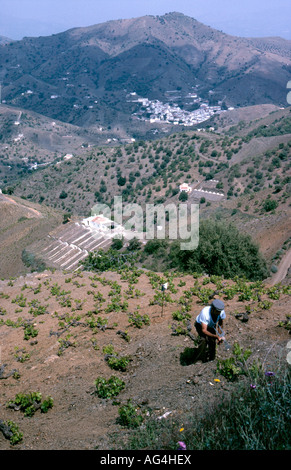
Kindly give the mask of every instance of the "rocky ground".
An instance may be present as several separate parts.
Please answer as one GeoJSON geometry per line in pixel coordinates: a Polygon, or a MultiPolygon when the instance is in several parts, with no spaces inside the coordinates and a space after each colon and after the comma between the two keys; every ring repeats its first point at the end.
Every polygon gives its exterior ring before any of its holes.
{"type": "MultiPolygon", "coordinates": [[[[66,273],[45,271],[41,274],[30,274],[12,281],[0,281],[0,420],[16,422],[24,438],[13,447],[0,431],[0,450],[73,450],[110,449],[114,447],[113,434],[125,432],[118,422],[118,407],[112,399],[101,399],[96,394],[95,380],[99,377],[108,378],[115,374],[125,382],[125,388],[116,399],[121,406],[129,399],[142,409],[149,410],[156,418],[174,416],[177,420],[177,441],[186,411],[203,412],[206,401],[213,402],[221,399],[232,390],[233,385],[217,372],[217,360],[232,355],[231,350],[226,351],[223,345],[217,347],[217,359],[208,363],[194,362],[196,344],[187,333],[196,334],[193,324],[196,316],[204,305],[197,295],[190,295],[187,302],[191,316],[186,334],[177,334],[177,327],[182,323],[173,319],[173,313],[180,309],[187,293],[196,284],[202,289],[210,288],[210,295],[219,287],[205,278],[196,279],[191,275],[169,278],[169,287],[163,307],[155,301],[155,295],[160,296],[160,285],[164,278],[143,271],[135,279],[116,273],[66,273]],[[32,417],[26,417],[21,411],[7,407],[7,402],[14,399],[16,393],[40,392],[43,397],[52,396],[54,406],[43,414],[38,409],[32,417]],[[112,344],[118,357],[130,356],[131,360],[125,372],[112,370],[109,366],[103,348],[112,344]],[[149,323],[138,328],[129,322],[129,314],[149,315],[149,323]],[[25,338],[26,325],[35,327],[39,334],[25,338]],[[97,317],[108,320],[105,327],[96,326],[97,317]],[[95,329],[89,324],[88,320],[95,321],[95,329]],[[123,333],[127,333],[130,338],[127,342],[123,333]]],[[[287,347],[290,335],[287,329],[279,325],[290,311],[291,301],[290,293],[280,292],[273,300],[264,292],[259,299],[271,302],[271,307],[265,310],[259,300],[239,300],[238,294],[228,301],[221,290],[215,296],[224,299],[227,317],[224,325],[227,339],[231,346],[237,341],[241,346],[252,350],[251,361],[259,357],[266,370],[274,370],[286,363],[287,347]]],[[[223,280],[222,290],[234,284],[232,281],[223,280]]]]}

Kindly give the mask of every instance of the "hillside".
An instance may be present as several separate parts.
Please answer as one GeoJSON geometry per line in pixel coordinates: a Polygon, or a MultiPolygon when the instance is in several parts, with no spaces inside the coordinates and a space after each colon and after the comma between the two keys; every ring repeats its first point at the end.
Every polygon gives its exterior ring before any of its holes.
{"type": "MultiPolygon", "coordinates": [[[[290,288],[277,285],[274,289],[260,283],[249,284],[241,281],[230,281],[216,276],[197,278],[191,275],[160,274],[141,270],[126,270],[119,272],[90,273],[86,272],[66,273],[46,271],[40,274],[35,273],[10,281],[0,281],[1,297],[0,329],[1,333],[1,420],[15,423],[23,435],[14,448],[0,431],[0,449],[5,450],[14,449],[25,450],[102,450],[128,448],[126,442],[132,430],[118,422],[119,408],[131,400],[138,414],[144,417],[144,424],[150,419],[158,426],[173,420],[172,442],[175,448],[184,435],[182,428],[189,432],[188,415],[202,417],[207,402],[210,408],[225,399],[236,389],[237,383],[229,381],[217,368],[219,361],[232,357],[234,344],[238,343],[243,350],[250,349],[249,366],[261,362],[263,371],[273,371],[277,374],[286,365],[287,343],[290,338],[286,316],[290,309],[290,288]],[[197,314],[212,294],[224,299],[227,316],[224,327],[231,350],[219,345],[217,360],[207,363],[195,362],[195,344],[189,336],[190,330],[193,339],[197,338],[193,323],[197,314]],[[14,401],[17,394],[26,394],[32,392],[41,393],[42,399],[51,397],[54,405],[43,414],[39,409],[29,418],[15,406],[7,407],[8,401],[14,401]],[[113,375],[124,381],[124,388],[115,398],[98,398],[95,382],[98,378],[108,379],[113,375]],[[114,348],[114,356],[129,360],[124,371],[113,369],[106,357],[109,345],[114,348]],[[163,308],[161,302],[160,284],[167,281],[168,285],[163,308]]],[[[168,437],[165,429],[147,449],[163,449],[168,437]]],[[[244,376],[239,376],[238,382],[244,382],[244,376]]]]}
{"type": "MultiPolygon", "coordinates": [[[[99,192],[100,199],[105,192],[107,202],[115,195],[124,194],[129,202],[134,201],[142,202],[148,199],[143,196],[146,182],[147,190],[152,189],[152,200],[164,198],[171,185],[173,190],[186,179],[189,183],[208,182],[214,177],[223,182],[223,191],[226,195],[230,189],[234,192],[243,192],[247,181],[251,179],[256,184],[252,174],[254,170],[249,169],[249,179],[245,172],[237,171],[238,165],[252,166],[263,173],[265,178],[260,178],[258,189],[266,188],[266,178],[271,185],[275,180],[275,176],[288,174],[290,131],[290,112],[288,107],[286,110],[278,112],[268,115],[271,123],[266,130],[265,118],[243,126],[243,133],[234,128],[231,132],[199,132],[187,131],[173,134],[167,137],[153,141],[138,141],[125,145],[116,145],[110,148],[93,146],[89,149],[84,149],[69,160],[61,159],[57,164],[29,175],[30,184],[38,191],[33,195],[34,199],[41,193],[53,204],[57,204],[58,194],[54,188],[59,188],[61,183],[68,196],[65,201],[58,201],[77,214],[85,214],[87,205],[91,208],[94,203],[94,194],[99,192]],[[76,193],[74,187],[76,183],[84,194],[76,201],[73,197],[76,193]],[[268,171],[266,164],[272,157],[273,171],[268,171]],[[125,177],[125,181],[117,183],[119,176],[125,177]],[[49,183],[50,192],[45,191],[45,183],[49,183]],[[100,191],[102,185],[108,189],[100,191]],[[282,127],[285,121],[286,128],[282,127]]],[[[25,179],[16,185],[18,193],[27,196],[29,188],[24,191],[25,179]]]]}
{"type": "MultiPolygon", "coordinates": [[[[22,253],[25,248],[33,242],[43,239],[52,228],[57,226],[62,223],[62,216],[61,212],[56,211],[51,208],[42,206],[0,193],[0,243],[1,247],[0,254],[0,278],[8,279],[29,272],[31,268],[29,265],[25,265],[22,258],[22,253]]],[[[35,269],[38,265],[31,265],[35,269]]]]}
{"type": "Polygon", "coordinates": [[[290,109],[262,109],[255,107],[254,114],[256,119],[248,121],[253,109],[247,108],[245,116],[233,117],[233,111],[226,111],[224,120],[212,123],[220,130],[192,131],[177,132],[166,137],[148,141],[138,141],[123,145],[97,146],[82,149],[68,159],[60,155],[58,160],[45,168],[36,170],[13,181],[10,190],[17,196],[35,202],[39,202],[73,216],[78,220],[90,216],[92,207],[98,203],[106,204],[113,210],[114,196],[121,196],[125,205],[129,203],[139,203],[144,210],[147,204],[180,204],[179,186],[186,181],[193,190],[188,196],[188,203],[199,203],[200,217],[218,218],[234,224],[257,241],[270,266],[282,257],[277,253],[287,248],[290,232],[290,109]]]}
{"type": "Polygon", "coordinates": [[[8,43],[11,43],[12,41],[11,39],[4,36],[0,36],[0,46],[8,43]]]}
{"type": "MultiPolygon", "coordinates": [[[[112,132],[102,128],[93,130],[83,128],[52,119],[34,112],[6,105],[0,105],[0,189],[5,185],[9,185],[13,183],[17,177],[22,176],[32,171],[37,167],[42,168],[57,162],[67,156],[67,157],[86,154],[91,147],[96,145],[111,146],[109,141],[116,143],[117,139],[112,139],[112,132]]],[[[120,142],[131,142],[131,134],[115,134],[120,142]]]]}
{"type": "Polygon", "coordinates": [[[55,119],[88,128],[111,127],[122,133],[144,134],[146,129],[140,126],[137,117],[142,110],[140,103],[133,98],[135,93],[142,99],[170,104],[177,104],[180,110],[190,112],[204,104],[233,106],[238,107],[261,104],[271,104],[286,107],[286,87],[290,74],[290,41],[277,38],[248,39],[230,36],[200,23],[194,19],[179,13],[173,12],[160,17],[151,16],[113,21],[82,28],[76,28],[47,37],[27,38],[4,45],[0,50],[0,79],[2,83],[2,99],[9,105],[35,111],[55,119]]]}

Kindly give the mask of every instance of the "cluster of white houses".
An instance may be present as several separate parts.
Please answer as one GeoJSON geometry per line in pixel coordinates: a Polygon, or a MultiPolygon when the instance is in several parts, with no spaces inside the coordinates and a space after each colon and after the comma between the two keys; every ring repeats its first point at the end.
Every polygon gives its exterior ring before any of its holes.
{"type": "Polygon", "coordinates": [[[157,122],[170,123],[168,124],[190,126],[196,125],[209,119],[215,114],[219,114],[223,111],[220,105],[210,106],[206,103],[201,103],[199,108],[193,111],[187,111],[182,109],[176,104],[163,103],[158,100],[151,101],[147,98],[138,98],[134,101],[141,104],[144,109],[143,113],[136,113],[136,115],[140,114],[142,115],[141,120],[148,120],[152,123],[157,122]],[[148,117],[143,117],[145,113],[148,117]]]}

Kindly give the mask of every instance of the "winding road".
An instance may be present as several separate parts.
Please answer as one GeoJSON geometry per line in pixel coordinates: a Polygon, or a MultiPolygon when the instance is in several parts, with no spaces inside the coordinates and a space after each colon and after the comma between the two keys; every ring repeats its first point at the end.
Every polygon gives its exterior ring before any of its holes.
{"type": "Polygon", "coordinates": [[[280,282],[286,277],[288,270],[291,265],[291,249],[289,249],[282,259],[278,267],[278,271],[275,273],[271,279],[271,285],[274,285],[280,282]]]}

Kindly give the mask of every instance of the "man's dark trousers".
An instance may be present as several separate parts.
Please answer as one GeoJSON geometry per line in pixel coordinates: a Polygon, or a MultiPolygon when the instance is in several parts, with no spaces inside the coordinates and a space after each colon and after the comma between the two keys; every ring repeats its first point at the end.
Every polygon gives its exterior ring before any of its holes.
{"type": "MultiPolygon", "coordinates": [[[[212,337],[209,336],[204,333],[203,333],[201,324],[197,322],[195,322],[195,326],[196,330],[200,337],[200,343],[198,349],[198,355],[197,359],[201,359],[204,362],[210,361],[215,359],[216,351],[216,338],[212,337]]],[[[213,334],[217,334],[214,328],[207,327],[207,330],[213,334]]]]}

